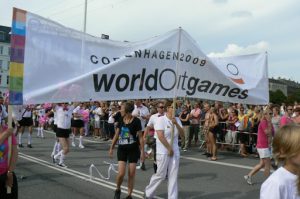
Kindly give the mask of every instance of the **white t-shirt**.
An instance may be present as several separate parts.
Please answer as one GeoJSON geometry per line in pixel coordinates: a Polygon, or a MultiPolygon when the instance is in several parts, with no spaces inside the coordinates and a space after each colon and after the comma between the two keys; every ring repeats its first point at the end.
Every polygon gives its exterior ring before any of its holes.
{"type": "Polygon", "coordinates": [[[25,107],[23,107],[22,113],[22,117],[27,118],[31,118],[32,116],[32,109],[28,109],[30,110],[26,109],[26,105],[25,107]]]}
{"type": "Polygon", "coordinates": [[[260,199],[300,199],[300,195],[298,195],[297,186],[296,187],[297,180],[297,176],[293,174],[287,170],[283,167],[281,167],[275,171],[266,181],[262,184],[260,192],[260,199]]]}
{"type": "MultiPolygon", "coordinates": [[[[163,132],[166,139],[170,144],[171,140],[171,133],[173,124],[171,120],[168,119],[166,115],[164,116],[158,117],[154,125],[154,127],[155,131],[159,130],[163,130],[165,132],[163,132]]],[[[173,150],[175,155],[179,155],[178,136],[179,136],[178,131],[178,130],[174,124],[174,131],[173,150]]],[[[168,151],[166,147],[162,144],[158,138],[156,140],[156,144],[157,154],[168,154],[168,151]]],[[[179,118],[177,117],[176,116],[176,120],[179,125],[182,126],[182,124],[179,118]]]]}
{"type": "Polygon", "coordinates": [[[22,114],[23,106],[21,105],[13,105],[12,108],[13,106],[12,112],[12,116],[16,121],[20,121],[22,118],[22,114]]]}
{"type": "Polygon", "coordinates": [[[150,113],[147,107],[143,105],[142,105],[139,107],[138,108],[135,104],[135,107],[132,113],[132,115],[138,117],[140,119],[142,127],[142,131],[144,131],[147,120],[146,120],[141,117],[144,117],[150,115],[150,113]]]}
{"type": "Polygon", "coordinates": [[[63,108],[64,107],[60,106],[56,109],[57,119],[57,127],[63,129],[70,129],[71,127],[71,120],[74,107],[75,106],[68,106],[68,110],[63,110],[63,108]]]}
{"type": "Polygon", "coordinates": [[[94,117],[95,121],[100,121],[100,115],[103,115],[103,111],[101,107],[96,108],[93,112],[94,114],[94,117]]]}
{"type": "MultiPolygon", "coordinates": [[[[152,115],[151,116],[149,119],[148,124],[147,122],[147,127],[153,127],[154,128],[156,122],[159,117],[162,117],[164,114],[161,116],[159,115],[161,114],[157,113],[152,115]]],[[[157,135],[155,131],[154,138],[157,138],[157,135]]]]}
{"type": "Polygon", "coordinates": [[[115,122],[115,118],[114,117],[116,113],[116,112],[109,111],[109,115],[108,122],[110,124],[114,124],[115,122]]]}
{"type": "Polygon", "coordinates": [[[53,120],[54,121],[54,125],[57,125],[57,112],[55,110],[53,120]]]}

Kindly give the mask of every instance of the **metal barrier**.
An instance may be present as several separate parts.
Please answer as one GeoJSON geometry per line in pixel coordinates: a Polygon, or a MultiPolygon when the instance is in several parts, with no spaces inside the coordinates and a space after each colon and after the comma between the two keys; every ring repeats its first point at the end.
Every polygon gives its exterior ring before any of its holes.
{"type": "MultiPolygon", "coordinates": [[[[216,138],[217,142],[216,141],[217,144],[226,145],[231,145],[233,148],[240,145],[238,138],[238,134],[244,134],[248,135],[248,142],[246,145],[247,147],[251,146],[251,143],[256,143],[256,141],[257,133],[252,133],[245,131],[240,131],[238,130],[234,131],[227,129],[227,123],[225,122],[219,122],[220,132],[221,133],[218,133],[216,138]]],[[[204,127],[200,123],[199,134],[198,134],[200,145],[199,149],[203,149],[204,146],[206,142],[205,138],[204,127]]]]}

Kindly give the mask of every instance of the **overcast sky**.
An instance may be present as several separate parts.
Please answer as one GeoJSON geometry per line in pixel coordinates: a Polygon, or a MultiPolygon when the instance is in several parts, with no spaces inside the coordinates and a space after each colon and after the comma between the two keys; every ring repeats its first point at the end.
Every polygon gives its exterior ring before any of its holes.
{"type": "MultiPolygon", "coordinates": [[[[88,0],[87,33],[100,36],[102,33],[110,35],[110,39],[124,41],[124,40],[133,41],[143,40],[147,38],[162,34],[170,30],[181,27],[187,31],[199,44],[203,52],[210,56],[227,56],[263,52],[267,51],[269,55],[269,77],[283,77],[292,79],[300,82],[300,4],[299,0],[88,0]]],[[[84,0],[0,0],[0,25],[11,26],[12,11],[12,7],[17,7],[42,16],[58,22],[66,26],[79,30],[83,30],[83,20],[84,0]]]]}

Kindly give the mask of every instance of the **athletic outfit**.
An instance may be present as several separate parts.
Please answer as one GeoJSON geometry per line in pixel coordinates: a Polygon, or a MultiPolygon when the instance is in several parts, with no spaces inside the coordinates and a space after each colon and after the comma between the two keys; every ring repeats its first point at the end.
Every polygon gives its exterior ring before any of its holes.
{"type": "Polygon", "coordinates": [[[141,122],[138,118],[134,117],[131,123],[125,124],[123,120],[122,120],[118,123],[117,128],[119,129],[119,133],[118,146],[117,155],[118,161],[121,161],[131,163],[137,163],[139,158],[140,158],[140,151],[138,141],[139,137],[138,132],[141,131],[142,127],[141,126],[141,122]]]}
{"type": "MultiPolygon", "coordinates": [[[[150,181],[149,185],[145,189],[145,196],[148,198],[153,198],[155,191],[159,186],[165,179],[168,173],[168,198],[177,199],[178,197],[178,184],[177,182],[179,166],[180,153],[178,143],[178,139],[179,135],[177,127],[173,124],[171,120],[165,115],[158,118],[154,126],[155,131],[162,130],[167,141],[170,143],[171,137],[172,125],[174,128],[174,134],[173,147],[174,154],[171,158],[168,154],[168,149],[161,143],[159,139],[156,139],[156,144],[157,152],[156,159],[158,168],[157,173],[153,174],[150,181]]],[[[176,119],[177,123],[182,126],[181,122],[178,117],[176,119]]]]}
{"type": "MultiPolygon", "coordinates": [[[[84,127],[84,122],[82,118],[82,114],[84,110],[79,106],[78,106],[73,110],[73,114],[77,113],[78,114],[81,116],[77,117],[74,116],[72,121],[71,122],[71,126],[72,128],[76,128],[80,129],[84,127]]],[[[84,148],[83,144],[82,143],[83,137],[81,134],[79,137],[79,148],[84,148]]],[[[72,137],[72,145],[73,147],[77,146],[75,144],[75,134],[73,134],[72,137]]]]}
{"type": "MultiPolygon", "coordinates": [[[[57,123],[56,137],[60,138],[64,138],[68,139],[71,132],[71,120],[74,107],[73,106],[69,106],[66,108],[65,108],[61,106],[56,109],[57,123]]],[[[64,162],[65,158],[65,154],[63,154],[63,150],[61,150],[53,157],[55,161],[56,160],[59,159],[59,161],[58,165],[65,167],[64,162]]]]}
{"type": "MultiPolygon", "coordinates": [[[[27,127],[32,127],[33,125],[32,113],[32,109],[27,107],[25,107],[24,109],[23,107],[22,114],[22,118],[19,122],[19,125],[24,128],[27,127]]],[[[28,136],[28,145],[26,145],[30,148],[32,148],[31,144],[32,138],[32,134],[31,136],[32,131],[31,134],[29,131],[28,136]]],[[[23,147],[22,144],[22,133],[20,133],[19,136],[19,147],[23,147]]]]}

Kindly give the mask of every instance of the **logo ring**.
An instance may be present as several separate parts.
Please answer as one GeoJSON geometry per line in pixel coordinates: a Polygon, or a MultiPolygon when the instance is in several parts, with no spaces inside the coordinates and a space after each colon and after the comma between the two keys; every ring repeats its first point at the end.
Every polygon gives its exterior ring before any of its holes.
{"type": "Polygon", "coordinates": [[[229,73],[235,76],[237,76],[239,74],[239,70],[238,70],[237,66],[231,63],[230,63],[228,64],[227,65],[227,69],[229,73]]]}

